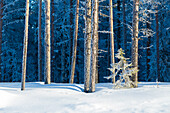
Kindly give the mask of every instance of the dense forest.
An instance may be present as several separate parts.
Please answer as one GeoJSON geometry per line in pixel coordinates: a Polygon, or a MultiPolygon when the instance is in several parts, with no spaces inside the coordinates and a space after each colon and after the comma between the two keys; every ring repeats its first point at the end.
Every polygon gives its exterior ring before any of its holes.
{"type": "MultiPolygon", "coordinates": [[[[153,81],[170,82],[170,60],[169,52],[170,44],[169,40],[170,36],[170,22],[169,20],[170,16],[168,0],[91,0],[50,0],[30,0],[24,1],[26,0],[1,0],[0,11],[0,82],[20,82],[22,77],[23,63],[24,62],[23,51],[27,51],[27,59],[25,59],[26,67],[26,82],[44,81],[46,82],[67,83],[71,82],[78,83],[82,83],[90,79],[90,73],[96,83],[111,82],[111,80],[103,78],[112,74],[108,69],[115,62],[119,62],[119,60],[114,56],[121,47],[124,51],[126,58],[130,58],[134,66],[138,67],[138,81],[153,81]],[[27,50],[24,46],[26,40],[24,40],[28,35],[28,46],[27,50]],[[70,79],[71,77],[74,81],[70,79]]],[[[119,79],[116,75],[116,80],[119,79]]]]}

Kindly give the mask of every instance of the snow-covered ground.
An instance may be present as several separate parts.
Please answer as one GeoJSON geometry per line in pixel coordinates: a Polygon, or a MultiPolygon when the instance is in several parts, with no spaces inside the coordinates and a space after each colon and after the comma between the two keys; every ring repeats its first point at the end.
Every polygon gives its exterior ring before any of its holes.
{"type": "Polygon", "coordinates": [[[49,85],[45,85],[41,82],[34,83],[26,83],[26,91],[20,91],[20,83],[0,83],[0,113],[170,113],[170,83],[160,83],[158,89],[155,83],[140,83],[138,88],[132,89],[112,89],[112,84],[109,83],[99,84],[96,85],[96,93],[87,93],[89,94],[83,92],[83,85],[76,84],[70,85],[72,84],[56,84],[54,83],[49,85]]]}

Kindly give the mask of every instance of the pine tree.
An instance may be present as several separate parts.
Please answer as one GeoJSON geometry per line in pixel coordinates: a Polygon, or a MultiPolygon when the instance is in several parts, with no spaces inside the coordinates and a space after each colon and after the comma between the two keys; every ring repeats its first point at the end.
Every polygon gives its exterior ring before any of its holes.
{"type": "MultiPolygon", "coordinates": [[[[132,60],[131,58],[132,62],[132,65],[137,68],[138,68],[138,34],[139,32],[138,27],[139,19],[138,15],[139,11],[139,0],[133,0],[133,24],[132,26],[133,30],[132,45],[131,52],[132,50],[132,60]]],[[[135,82],[135,87],[139,86],[137,85],[138,79],[138,73],[136,72],[132,77],[132,81],[135,82]]]]}
{"type": "Polygon", "coordinates": [[[41,53],[42,43],[41,30],[41,23],[42,9],[42,0],[39,0],[39,10],[38,17],[39,15],[38,20],[38,77],[39,81],[42,81],[42,51],[41,53]]]}
{"type": "Polygon", "coordinates": [[[84,62],[84,75],[85,79],[84,86],[84,92],[89,92],[90,90],[90,73],[91,57],[91,18],[92,20],[91,15],[91,8],[92,10],[91,5],[91,0],[86,0],[86,10],[85,8],[86,12],[86,23],[85,21],[86,25],[85,23],[86,30],[84,44],[84,59],[85,57],[84,62]]]}
{"type": "Polygon", "coordinates": [[[23,54],[22,69],[22,75],[21,86],[21,90],[25,90],[25,85],[26,75],[26,71],[27,57],[27,53],[28,39],[28,28],[29,14],[29,0],[26,0],[26,10],[25,21],[25,25],[24,40],[23,54]]]}
{"type": "Polygon", "coordinates": [[[114,83],[114,88],[123,88],[121,87],[131,88],[135,86],[135,83],[130,79],[134,73],[138,72],[137,68],[135,66],[133,69],[132,64],[133,63],[129,63],[127,60],[130,58],[125,58],[124,56],[125,54],[123,50],[122,49],[121,47],[118,51],[118,52],[115,57],[119,59],[119,62],[114,64],[111,64],[112,67],[111,68],[107,68],[113,73],[115,70],[115,69],[117,70],[116,73],[111,75],[112,76],[106,77],[105,78],[109,79],[114,77],[118,75],[119,75],[119,77],[120,79],[116,81],[115,85],[114,83]],[[122,86],[123,81],[124,83],[122,86]]]}
{"type": "Polygon", "coordinates": [[[78,27],[79,13],[79,0],[77,0],[76,9],[75,25],[74,35],[73,46],[73,51],[72,49],[73,53],[72,56],[71,71],[70,83],[72,83],[73,85],[74,81],[74,77],[75,69],[76,59],[77,49],[77,45],[78,31],[78,27]]]}
{"type": "Polygon", "coordinates": [[[45,16],[45,84],[50,84],[51,80],[50,76],[51,78],[51,57],[50,53],[51,55],[51,51],[50,46],[51,48],[50,41],[50,0],[45,0],[45,11],[46,9],[45,16]]]}
{"type": "MultiPolygon", "coordinates": [[[[114,64],[115,63],[114,54],[114,37],[113,24],[113,5],[112,0],[110,0],[110,39],[111,53],[111,64],[114,64]]],[[[115,83],[115,78],[114,76],[112,82],[115,83]]],[[[114,74],[114,71],[111,73],[114,74]]]]}
{"type": "Polygon", "coordinates": [[[1,67],[2,69],[2,61],[1,60],[2,60],[1,56],[2,52],[2,34],[3,20],[3,0],[1,0],[0,4],[0,83],[1,81],[2,77],[1,79],[2,72],[1,67]]]}
{"type": "Polygon", "coordinates": [[[92,55],[91,70],[91,92],[94,92],[95,90],[95,83],[97,82],[95,82],[98,69],[97,71],[97,62],[98,46],[98,0],[93,0],[93,6],[92,4],[93,8],[93,12],[92,10],[93,14],[93,28],[92,32],[93,30],[92,39],[92,55]]]}

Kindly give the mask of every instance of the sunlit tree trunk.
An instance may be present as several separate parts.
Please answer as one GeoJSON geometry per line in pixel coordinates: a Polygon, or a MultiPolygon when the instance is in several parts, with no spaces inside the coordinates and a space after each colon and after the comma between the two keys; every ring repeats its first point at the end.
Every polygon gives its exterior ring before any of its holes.
{"type": "Polygon", "coordinates": [[[26,0],[26,10],[25,15],[26,13],[25,18],[25,27],[24,38],[23,53],[22,69],[22,73],[21,86],[21,90],[25,90],[25,86],[26,74],[26,69],[27,57],[27,53],[28,39],[28,28],[29,14],[29,0],[26,0]]]}
{"type": "Polygon", "coordinates": [[[76,9],[75,25],[74,35],[73,46],[73,48],[72,60],[71,67],[71,72],[70,83],[74,83],[74,76],[75,70],[76,58],[77,48],[77,44],[78,30],[78,25],[79,11],[79,0],[77,0],[76,9]]]}
{"type": "Polygon", "coordinates": [[[89,92],[90,86],[90,73],[91,57],[91,0],[86,0],[86,10],[85,8],[86,12],[86,18],[85,16],[86,20],[86,31],[84,43],[84,53],[85,51],[84,56],[84,75],[85,79],[83,80],[85,80],[84,85],[84,92],[89,92]]]}
{"type": "MultiPolygon", "coordinates": [[[[138,68],[138,31],[139,33],[138,27],[139,19],[138,15],[139,11],[139,0],[133,0],[133,25],[132,23],[133,30],[132,45],[132,51],[131,49],[132,55],[132,65],[137,68],[138,68]]],[[[137,71],[134,75],[133,73],[132,80],[134,83],[135,81],[135,86],[133,87],[137,87],[138,85],[137,86],[138,82],[138,73],[137,71]]]]}
{"type": "Polygon", "coordinates": [[[51,47],[50,42],[50,0],[45,0],[45,11],[46,9],[45,16],[45,84],[50,84],[51,82],[51,52],[50,48],[51,50],[50,45],[51,47]]]}
{"type": "Polygon", "coordinates": [[[42,81],[42,51],[41,53],[42,43],[41,30],[41,22],[42,8],[42,0],[39,0],[39,12],[38,17],[39,15],[38,20],[38,80],[41,81],[42,81]]]}
{"type": "Polygon", "coordinates": [[[1,72],[2,64],[1,58],[2,50],[2,46],[1,48],[2,44],[2,32],[3,22],[3,18],[2,20],[3,16],[3,0],[1,0],[0,5],[0,9],[1,7],[0,12],[0,83],[2,78],[1,75],[2,77],[2,70],[1,72]]]}
{"type": "Polygon", "coordinates": [[[96,75],[98,70],[97,69],[97,61],[98,47],[97,48],[98,44],[98,0],[93,0],[93,6],[92,4],[93,8],[93,27],[92,42],[92,55],[91,70],[91,92],[94,92],[95,90],[95,85],[96,75]]]}
{"type": "MultiPolygon", "coordinates": [[[[113,24],[113,4],[112,0],[110,0],[110,39],[111,53],[111,64],[114,64],[115,63],[114,54],[114,37],[113,24]]],[[[115,83],[115,77],[113,77],[112,82],[115,83]]],[[[114,74],[114,73],[115,72],[111,73],[114,74]]]]}

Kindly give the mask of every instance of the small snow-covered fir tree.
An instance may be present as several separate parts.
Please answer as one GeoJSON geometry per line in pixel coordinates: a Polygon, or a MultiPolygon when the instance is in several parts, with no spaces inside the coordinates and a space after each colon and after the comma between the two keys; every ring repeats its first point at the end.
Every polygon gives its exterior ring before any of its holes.
{"type": "Polygon", "coordinates": [[[115,57],[119,59],[119,62],[114,64],[111,64],[111,68],[107,68],[112,72],[116,72],[114,73],[108,77],[106,77],[104,78],[110,79],[116,76],[119,76],[119,81],[118,79],[114,85],[114,88],[124,88],[122,87],[129,88],[133,88],[134,86],[133,80],[132,82],[131,79],[130,79],[132,75],[133,74],[137,72],[138,70],[138,69],[133,67],[132,65],[133,64],[129,62],[131,61],[126,61],[130,58],[125,58],[124,55],[125,54],[123,50],[122,49],[121,47],[118,51],[118,52],[115,57]]]}

